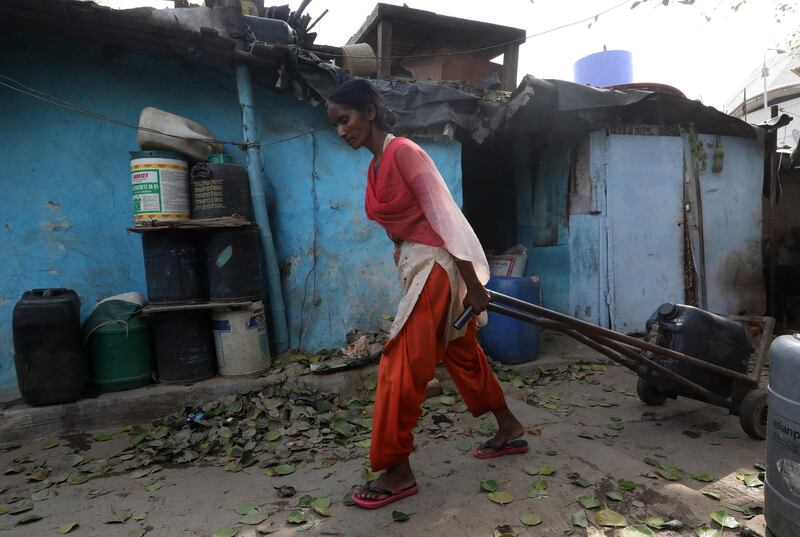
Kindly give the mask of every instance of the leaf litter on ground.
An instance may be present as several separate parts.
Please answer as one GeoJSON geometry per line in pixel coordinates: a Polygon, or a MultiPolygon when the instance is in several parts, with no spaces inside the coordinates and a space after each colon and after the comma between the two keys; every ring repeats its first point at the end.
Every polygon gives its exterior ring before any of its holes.
{"type": "Polygon", "coordinates": [[[25,525],[40,521],[44,518],[36,513],[32,513],[21,518],[16,521],[16,525],[25,525]]]}
{"type": "Polygon", "coordinates": [[[306,523],[308,521],[308,517],[306,513],[302,511],[296,510],[290,513],[287,520],[290,524],[297,525],[306,523]]]}
{"type": "Polygon", "coordinates": [[[598,499],[593,496],[587,496],[579,496],[578,500],[582,506],[586,509],[592,509],[597,508],[601,506],[601,504],[598,499]]]}
{"type": "Polygon", "coordinates": [[[656,473],[666,480],[673,481],[677,481],[679,477],[678,469],[673,465],[669,463],[665,462],[660,462],[656,469],[656,473]]]}
{"type": "Polygon", "coordinates": [[[268,518],[268,514],[263,512],[256,508],[254,508],[240,519],[239,523],[246,525],[257,525],[262,523],[268,518]]]}
{"type": "Polygon", "coordinates": [[[493,480],[485,480],[480,482],[481,490],[489,493],[496,492],[498,488],[497,482],[493,480]]]}
{"type": "Polygon", "coordinates": [[[656,535],[649,527],[645,525],[638,524],[636,525],[628,526],[620,531],[619,536],[622,537],[656,537],[656,535]]]}
{"type": "Polygon", "coordinates": [[[112,439],[112,435],[110,433],[104,432],[99,432],[101,433],[97,433],[94,437],[94,440],[98,442],[104,442],[109,441],[112,439]]]}
{"type": "Polygon", "coordinates": [[[56,447],[60,444],[60,440],[57,438],[47,438],[42,445],[41,449],[44,450],[52,449],[52,448],[56,447]]]}
{"type": "Polygon", "coordinates": [[[710,513],[711,519],[722,527],[730,529],[736,529],[740,527],[739,523],[733,516],[729,515],[727,511],[723,510],[719,510],[710,513]]]}
{"type": "Polygon", "coordinates": [[[392,513],[392,518],[393,522],[406,522],[406,521],[410,520],[410,515],[406,513],[399,511],[394,510],[392,513]]]}
{"type": "Polygon", "coordinates": [[[607,527],[626,527],[628,523],[625,517],[621,514],[607,508],[595,513],[595,521],[598,526],[607,527]]]}
{"type": "MultiPolygon", "coordinates": [[[[267,475],[290,475],[289,468],[302,461],[297,452],[331,446],[337,458],[344,459],[360,456],[369,444],[368,437],[372,427],[372,404],[367,401],[352,398],[344,409],[334,404],[335,398],[308,391],[291,390],[283,383],[250,393],[227,397],[159,419],[148,425],[135,425],[127,430],[128,444],[124,469],[133,472],[139,478],[147,474],[146,467],[165,463],[182,465],[197,462],[210,463],[231,472],[238,472],[254,463],[270,470],[267,475]]],[[[122,460],[114,458],[114,465],[122,460]]]]}
{"type": "Polygon", "coordinates": [[[736,478],[744,483],[746,487],[750,488],[754,488],[763,486],[764,484],[759,477],[755,475],[745,474],[738,474],[736,478]]]}
{"type": "Polygon", "coordinates": [[[577,473],[571,473],[567,476],[572,484],[582,488],[586,488],[591,487],[592,483],[577,473]]]}
{"type": "Polygon", "coordinates": [[[498,492],[492,492],[487,495],[488,499],[495,503],[502,505],[506,505],[512,503],[514,498],[510,493],[500,491],[498,492]]]}
{"type": "Polygon", "coordinates": [[[580,527],[587,528],[588,524],[588,520],[586,514],[587,513],[583,510],[572,513],[572,525],[580,527]]]}
{"type": "Polygon", "coordinates": [[[528,526],[536,526],[542,523],[542,519],[538,515],[532,514],[525,514],[520,516],[520,521],[523,525],[528,526]]]}

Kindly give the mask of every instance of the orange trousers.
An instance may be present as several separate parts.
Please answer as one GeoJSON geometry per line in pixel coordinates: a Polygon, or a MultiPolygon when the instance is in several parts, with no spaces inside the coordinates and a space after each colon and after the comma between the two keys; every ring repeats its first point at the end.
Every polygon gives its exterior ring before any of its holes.
{"type": "Polygon", "coordinates": [[[464,336],[445,345],[441,342],[450,306],[450,283],[446,271],[437,264],[433,269],[408,320],[396,338],[387,343],[380,363],[374,412],[370,458],[373,471],[379,471],[405,462],[413,449],[413,431],[421,414],[421,404],[425,401],[427,383],[434,378],[436,365],[442,360],[464,401],[474,416],[479,416],[491,411],[505,410],[507,406],[501,389],[477,340],[477,328],[475,320],[470,323],[464,336]]]}

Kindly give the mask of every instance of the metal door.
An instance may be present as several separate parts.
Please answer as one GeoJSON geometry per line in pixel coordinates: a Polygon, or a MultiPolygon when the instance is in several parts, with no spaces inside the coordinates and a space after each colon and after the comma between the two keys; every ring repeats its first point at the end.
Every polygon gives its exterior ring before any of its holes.
{"type": "Polygon", "coordinates": [[[683,147],[681,137],[661,136],[609,135],[607,142],[606,193],[606,222],[608,253],[608,303],[612,329],[627,333],[644,332],[646,320],[660,304],[670,301],[680,303],[684,301],[683,247],[683,147]]]}

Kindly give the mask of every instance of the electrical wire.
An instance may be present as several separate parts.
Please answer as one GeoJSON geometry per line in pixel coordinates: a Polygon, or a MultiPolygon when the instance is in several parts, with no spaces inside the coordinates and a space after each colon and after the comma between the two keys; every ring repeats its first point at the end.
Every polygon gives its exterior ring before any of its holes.
{"type": "MultiPolygon", "coordinates": [[[[142,127],[84,107],[32,88],[11,77],[0,74],[0,86],[4,87],[25,95],[58,107],[119,126],[143,132],[147,132],[185,141],[209,143],[216,145],[229,145],[238,147],[243,150],[248,149],[248,144],[238,141],[228,141],[210,138],[194,138],[171,134],[147,127],[142,127]]],[[[278,144],[306,136],[326,129],[329,127],[320,127],[288,137],[264,142],[259,141],[251,144],[254,148],[278,144]]]]}
{"type": "Polygon", "coordinates": [[[325,53],[325,56],[332,57],[347,57],[351,59],[359,59],[394,60],[418,58],[441,57],[476,53],[494,49],[514,44],[521,44],[531,39],[545,35],[563,29],[594,20],[596,21],[599,17],[626,5],[630,4],[632,0],[622,0],[622,1],[593,15],[568,23],[512,40],[469,50],[452,51],[448,52],[423,54],[403,56],[347,56],[343,54],[331,53],[325,53]]]}
{"type": "Polygon", "coordinates": [[[316,308],[318,304],[317,291],[318,240],[319,226],[318,227],[319,204],[319,200],[316,187],[319,176],[317,170],[317,138],[312,133],[311,186],[312,210],[313,229],[312,240],[312,265],[306,276],[304,284],[304,292],[300,310],[300,316],[299,339],[298,345],[302,350],[303,342],[308,333],[313,321],[313,312],[306,325],[305,318],[305,309],[308,296],[308,291],[309,279],[312,279],[312,306],[316,308]]]}
{"type": "Polygon", "coordinates": [[[354,56],[342,54],[330,53],[325,52],[325,56],[334,57],[347,57],[353,59],[360,59],[393,60],[436,57],[442,57],[467,54],[473,54],[478,52],[482,52],[514,44],[522,44],[528,40],[548,34],[553,32],[597,19],[599,17],[630,3],[630,0],[624,0],[606,9],[588,17],[538,32],[527,35],[523,37],[508,41],[473,49],[454,51],[403,56],[354,56]]]}

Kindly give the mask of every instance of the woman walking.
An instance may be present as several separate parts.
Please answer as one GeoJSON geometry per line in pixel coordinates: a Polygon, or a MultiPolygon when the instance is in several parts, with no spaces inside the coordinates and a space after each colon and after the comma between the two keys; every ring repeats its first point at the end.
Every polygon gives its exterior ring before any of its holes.
{"type": "Polygon", "coordinates": [[[489,267],[483,250],[472,228],[454,201],[435,165],[425,151],[409,139],[390,135],[393,115],[371,83],[363,79],[355,79],[342,85],[328,101],[327,112],[340,137],[354,149],[365,147],[375,156],[369,166],[365,205],[367,217],[382,226],[394,244],[394,255],[404,292],[380,363],[374,412],[370,459],[373,471],[384,471],[381,477],[354,489],[353,501],[364,508],[375,509],[416,493],[417,486],[409,461],[413,446],[413,430],[420,416],[428,382],[434,378],[437,362],[443,362],[470,411],[476,417],[491,411],[499,424],[497,434],[487,442],[473,449],[473,456],[484,459],[528,451],[527,443],[520,439],[525,430],[508,408],[500,387],[477,340],[477,322],[484,323],[489,296],[484,286],[489,280],[489,267]],[[484,312],[459,332],[451,325],[466,306],[472,306],[476,312],[484,312]]]}

